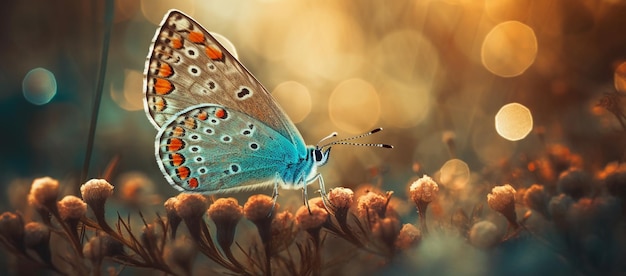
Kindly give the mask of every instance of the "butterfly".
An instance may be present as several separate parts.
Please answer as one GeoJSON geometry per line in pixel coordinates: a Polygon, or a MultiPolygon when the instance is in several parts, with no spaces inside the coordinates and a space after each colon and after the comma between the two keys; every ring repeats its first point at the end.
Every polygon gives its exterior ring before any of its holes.
{"type": "MultiPolygon", "coordinates": [[[[321,193],[325,193],[324,181],[317,168],[327,163],[332,145],[345,144],[392,148],[385,144],[361,144],[347,142],[381,131],[379,128],[362,135],[332,142],[319,146],[307,146],[298,130],[270,94],[250,72],[235,58],[203,27],[187,15],[177,10],[170,10],[165,16],[153,39],[146,62],[144,74],[144,110],[151,123],[158,131],[155,141],[155,155],[158,165],[166,180],[175,188],[181,191],[208,194],[228,193],[266,187],[274,187],[274,199],[278,194],[278,186],[284,189],[302,189],[305,201],[308,207],[306,186],[318,179],[321,193]]],[[[335,132],[324,139],[335,137],[335,132]]]]}

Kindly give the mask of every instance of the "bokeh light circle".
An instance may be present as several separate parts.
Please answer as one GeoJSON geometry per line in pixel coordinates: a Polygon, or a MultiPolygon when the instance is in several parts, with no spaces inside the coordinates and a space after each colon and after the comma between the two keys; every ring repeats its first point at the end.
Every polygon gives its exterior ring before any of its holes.
{"type": "Polygon", "coordinates": [[[380,101],[376,89],[369,83],[361,79],[350,79],[344,81],[337,86],[332,93],[329,100],[329,113],[331,121],[340,129],[351,133],[359,133],[368,130],[374,126],[378,120],[380,115],[380,101]]]}
{"type": "Polygon", "coordinates": [[[124,79],[124,85],[122,91],[116,90],[112,83],[110,92],[111,97],[116,104],[122,108],[129,111],[135,111],[143,109],[143,100],[144,94],[140,92],[142,91],[143,79],[143,73],[135,70],[125,70],[124,79]]]}
{"type": "Polygon", "coordinates": [[[534,62],[536,58],[538,49],[537,39],[532,28],[518,21],[507,21],[497,25],[486,35],[481,48],[481,59],[483,66],[493,74],[503,77],[514,77],[523,74],[534,62]]]}
{"type": "Polygon", "coordinates": [[[22,89],[25,99],[29,102],[36,105],[44,105],[51,101],[56,94],[57,90],[57,83],[54,74],[48,70],[43,68],[36,68],[29,71],[25,76],[22,83],[22,89]]]}
{"type": "Polygon", "coordinates": [[[511,104],[504,105],[498,112],[495,117],[495,127],[499,135],[508,140],[515,141],[525,138],[531,131],[533,127],[533,119],[530,110],[525,106],[518,103],[509,103],[511,104]]]}
{"type": "Polygon", "coordinates": [[[272,95],[280,104],[282,108],[289,116],[294,123],[298,123],[302,121],[310,114],[312,107],[312,102],[310,93],[307,87],[296,81],[287,81],[277,85],[272,94],[272,95]]]}
{"type": "Polygon", "coordinates": [[[470,170],[468,164],[461,160],[457,159],[451,159],[446,162],[440,169],[440,179],[441,183],[450,189],[462,189],[466,186],[469,181],[470,177],[470,170]]]}

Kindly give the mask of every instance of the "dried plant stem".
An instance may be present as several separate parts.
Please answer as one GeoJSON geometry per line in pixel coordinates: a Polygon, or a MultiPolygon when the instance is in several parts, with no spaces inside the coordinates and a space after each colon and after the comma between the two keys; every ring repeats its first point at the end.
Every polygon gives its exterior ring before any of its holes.
{"type": "Polygon", "coordinates": [[[420,229],[424,235],[428,235],[428,229],[426,219],[426,213],[429,202],[420,201],[416,203],[418,211],[419,219],[420,229]]]}
{"type": "MultiPolygon", "coordinates": [[[[81,258],[83,257],[82,245],[78,236],[77,229],[78,221],[76,221],[76,225],[71,225],[63,221],[57,209],[53,210],[49,210],[49,212],[59,223],[63,229],[63,231],[69,240],[73,248],[77,255],[81,258]]],[[[51,226],[49,218],[47,225],[51,226]]]]}

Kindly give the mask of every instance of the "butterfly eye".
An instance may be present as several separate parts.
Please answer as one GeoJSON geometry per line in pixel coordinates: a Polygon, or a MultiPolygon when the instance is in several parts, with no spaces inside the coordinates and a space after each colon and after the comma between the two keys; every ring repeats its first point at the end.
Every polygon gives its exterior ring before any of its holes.
{"type": "Polygon", "coordinates": [[[323,159],[323,155],[321,151],[317,149],[313,151],[313,156],[315,161],[318,162],[322,161],[323,159]]]}

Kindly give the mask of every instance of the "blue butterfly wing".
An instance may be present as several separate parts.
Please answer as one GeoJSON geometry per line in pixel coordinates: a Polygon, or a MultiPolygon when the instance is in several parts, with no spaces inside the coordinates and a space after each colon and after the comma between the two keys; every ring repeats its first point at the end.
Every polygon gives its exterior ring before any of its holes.
{"type": "Polygon", "coordinates": [[[224,106],[231,110],[242,113],[261,122],[290,141],[302,157],[307,152],[302,136],[291,121],[270,94],[242,64],[235,58],[204,28],[190,17],[179,11],[171,10],[164,18],[154,37],[146,63],[144,83],[144,110],[155,128],[160,129],[181,111],[198,104],[209,103],[224,106]]]}
{"type": "Polygon", "coordinates": [[[164,124],[156,137],[155,154],[161,169],[170,184],[181,191],[196,192],[208,194],[234,192],[273,185],[277,180],[277,173],[290,171],[290,164],[296,164],[300,158],[292,142],[281,134],[258,120],[236,110],[214,104],[200,104],[181,111],[164,124]]]}

